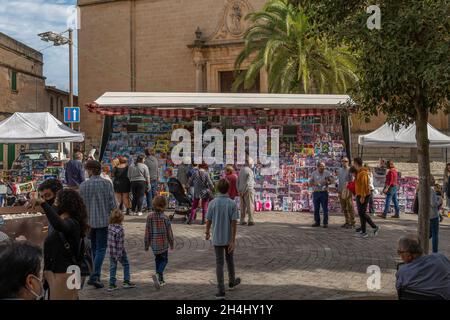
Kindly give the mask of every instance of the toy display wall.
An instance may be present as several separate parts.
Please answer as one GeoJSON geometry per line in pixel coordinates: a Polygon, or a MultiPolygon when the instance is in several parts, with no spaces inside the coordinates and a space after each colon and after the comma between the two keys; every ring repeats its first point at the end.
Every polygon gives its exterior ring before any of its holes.
{"type": "MultiPolygon", "coordinates": [[[[308,179],[318,160],[326,161],[327,169],[335,173],[339,167],[341,158],[346,155],[341,124],[340,115],[296,117],[278,116],[221,116],[203,117],[196,120],[203,121],[203,130],[214,127],[220,130],[241,128],[245,130],[249,128],[260,129],[267,129],[270,135],[270,129],[279,129],[280,137],[280,169],[277,175],[269,176],[263,176],[259,165],[255,166],[256,190],[256,210],[311,211],[311,192],[307,185],[308,179]]],[[[176,143],[170,141],[172,130],[182,127],[193,132],[193,120],[178,118],[164,118],[146,115],[124,115],[114,117],[111,132],[103,158],[104,163],[110,164],[112,159],[120,155],[127,156],[132,161],[138,154],[142,154],[146,148],[152,148],[159,154],[160,162],[160,191],[164,191],[164,185],[171,173],[176,174],[176,170],[168,157],[171,149],[176,143]]],[[[334,210],[339,205],[335,184],[330,189],[330,209],[334,210]]],[[[220,179],[223,169],[223,165],[216,165],[210,168],[212,179],[216,181],[220,179]]],[[[270,143],[268,147],[270,154],[270,143]]]]}
{"type": "Polygon", "coordinates": [[[20,169],[5,170],[1,172],[1,177],[4,182],[12,182],[16,184],[18,194],[25,194],[29,192],[35,191],[36,187],[45,180],[52,178],[58,179],[64,183],[65,183],[65,172],[63,162],[59,161],[35,160],[25,160],[20,162],[20,169]]]}

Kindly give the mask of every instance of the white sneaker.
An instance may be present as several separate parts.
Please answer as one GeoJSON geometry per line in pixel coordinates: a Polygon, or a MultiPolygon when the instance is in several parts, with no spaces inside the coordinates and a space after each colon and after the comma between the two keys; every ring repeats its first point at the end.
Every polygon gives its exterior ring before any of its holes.
{"type": "Polygon", "coordinates": [[[358,236],[362,238],[367,238],[369,235],[366,233],[362,233],[358,236]]]}
{"type": "Polygon", "coordinates": [[[159,290],[161,287],[158,277],[159,276],[155,274],[155,275],[152,276],[152,279],[154,283],[155,288],[159,290]]]}
{"type": "Polygon", "coordinates": [[[377,236],[379,233],[380,229],[381,228],[377,226],[374,230],[373,232],[374,236],[377,236]]]}
{"type": "Polygon", "coordinates": [[[137,215],[138,216],[142,216],[144,214],[142,212],[138,212],[137,215]]]}

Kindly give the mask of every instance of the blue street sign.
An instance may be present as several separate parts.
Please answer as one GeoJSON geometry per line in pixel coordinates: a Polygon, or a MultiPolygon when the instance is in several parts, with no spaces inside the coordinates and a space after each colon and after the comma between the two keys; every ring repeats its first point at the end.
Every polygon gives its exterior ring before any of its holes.
{"type": "Polygon", "coordinates": [[[67,123],[79,123],[80,121],[80,108],[78,107],[65,107],[64,110],[64,122],[67,123]]]}

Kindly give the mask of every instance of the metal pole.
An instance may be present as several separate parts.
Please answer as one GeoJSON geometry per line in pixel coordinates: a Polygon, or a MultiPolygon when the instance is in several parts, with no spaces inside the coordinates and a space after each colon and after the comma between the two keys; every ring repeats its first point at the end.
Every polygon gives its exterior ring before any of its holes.
{"type": "Polygon", "coordinates": [[[71,107],[75,106],[72,104],[74,103],[73,94],[73,31],[74,30],[70,29],[68,30],[69,34],[69,78],[70,76],[69,83],[69,106],[71,107]]]}
{"type": "MultiPolygon", "coordinates": [[[[68,30],[69,36],[69,107],[73,107],[74,105],[73,92],[73,31],[70,27],[68,30]]],[[[70,145],[70,153],[69,157],[73,159],[73,142],[71,142],[70,145]]],[[[72,122],[71,124],[71,128],[74,129],[74,126],[72,122]]]]}

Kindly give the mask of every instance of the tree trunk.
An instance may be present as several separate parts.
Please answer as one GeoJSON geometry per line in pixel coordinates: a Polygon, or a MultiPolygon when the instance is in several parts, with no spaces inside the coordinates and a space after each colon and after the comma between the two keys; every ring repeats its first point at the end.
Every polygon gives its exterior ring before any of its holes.
{"type": "Polygon", "coordinates": [[[418,162],[417,161],[417,148],[411,148],[410,151],[410,157],[409,162],[414,163],[418,162]]]}
{"type": "Polygon", "coordinates": [[[417,113],[416,124],[416,134],[418,158],[419,189],[419,204],[418,227],[418,236],[425,254],[427,254],[429,250],[429,233],[430,201],[430,179],[431,175],[430,168],[430,160],[427,122],[428,120],[428,110],[417,103],[416,106],[417,113]]]}

